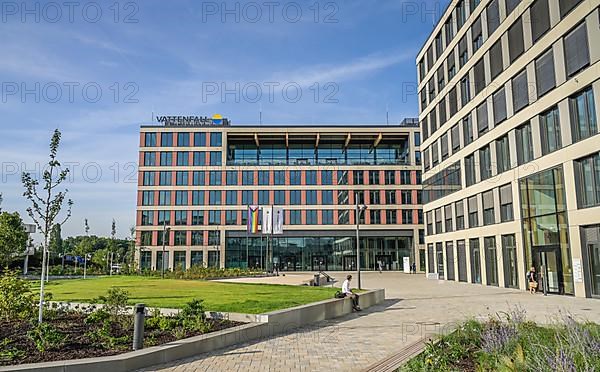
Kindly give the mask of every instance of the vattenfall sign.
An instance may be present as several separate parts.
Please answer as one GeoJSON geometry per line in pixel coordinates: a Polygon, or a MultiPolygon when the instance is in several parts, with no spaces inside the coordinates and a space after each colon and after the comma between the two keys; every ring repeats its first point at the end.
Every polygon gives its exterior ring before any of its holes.
{"type": "Polygon", "coordinates": [[[230,121],[218,114],[211,117],[203,116],[156,116],[157,121],[165,126],[230,126],[230,121]]]}

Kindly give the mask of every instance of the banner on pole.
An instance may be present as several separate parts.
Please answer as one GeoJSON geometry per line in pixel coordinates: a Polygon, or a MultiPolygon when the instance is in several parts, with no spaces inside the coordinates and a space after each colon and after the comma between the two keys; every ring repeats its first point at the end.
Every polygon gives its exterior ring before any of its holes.
{"type": "Polygon", "coordinates": [[[248,208],[247,229],[248,233],[254,234],[258,233],[259,208],[258,206],[248,206],[248,208]]]}
{"type": "Polygon", "coordinates": [[[263,234],[271,234],[273,231],[273,208],[269,206],[270,207],[262,207],[263,214],[262,217],[262,227],[261,229],[263,234]]]}
{"type": "Polygon", "coordinates": [[[282,207],[273,207],[272,213],[273,217],[273,225],[272,227],[274,236],[275,235],[282,235],[283,233],[284,217],[284,211],[282,207]]]}

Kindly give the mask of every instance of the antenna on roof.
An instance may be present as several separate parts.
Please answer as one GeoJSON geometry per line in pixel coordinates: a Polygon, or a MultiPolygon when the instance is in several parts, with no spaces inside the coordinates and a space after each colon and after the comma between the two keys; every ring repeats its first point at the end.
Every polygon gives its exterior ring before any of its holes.
{"type": "Polygon", "coordinates": [[[386,125],[389,125],[389,105],[386,104],[386,125]]]}
{"type": "Polygon", "coordinates": [[[259,104],[259,125],[262,125],[262,104],[259,104]]]}

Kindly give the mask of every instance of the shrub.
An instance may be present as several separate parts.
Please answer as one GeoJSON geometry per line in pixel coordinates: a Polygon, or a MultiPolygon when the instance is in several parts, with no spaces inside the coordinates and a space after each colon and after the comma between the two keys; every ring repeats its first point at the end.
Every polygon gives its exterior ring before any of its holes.
{"type": "Polygon", "coordinates": [[[27,336],[34,344],[37,350],[42,353],[50,349],[57,349],[61,347],[64,343],[66,339],[66,335],[61,333],[54,328],[48,323],[41,323],[33,326],[31,330],[27,332],[27,336]]]}
{"type": "Polygon", "coordinates": [[[203,303],[203,300],[197,299],[193,299],[193,300],[185,304],[180,312],[180,316],[184,318],[196,318],[205,319],[206,316],[203,303]]]}
{"type": "Polygon", "coordinates": [[[104,309],[114,318],[118,317],[120,314],[124,314],[127,308],[127,303],[129,299],[129,294],[126,290],[116,287],[111,287],[105,296],[100,296],[95,302],[105,303],[104,309]]]}
{"type": "Polygon", "coordinates": [[[20,279],[16,271],[12,271],[6,270],[0,278],[0,318],[9,321],[30,319],[34,317],[36,304],[35,303],[34,295],[31,291],[29,284],[24,280],[20,279]]]}

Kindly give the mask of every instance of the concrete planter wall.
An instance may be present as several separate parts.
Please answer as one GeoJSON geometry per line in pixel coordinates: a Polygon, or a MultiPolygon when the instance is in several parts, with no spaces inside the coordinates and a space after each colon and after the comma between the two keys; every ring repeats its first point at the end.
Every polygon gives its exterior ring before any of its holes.
{"type": "MultiPolygon", "coordinates": [[[[332,299],[319,302],[264,314],[244,316],[245,320],[251,320],[255,322],[220,331],[177,341],[162,345],[114,356],[21,365],[0,367],[0,371],[14,371],[67,372],[83,371],[90,372],[122,372],[134,370],[190,357],[252,340],[276,335],[309,324],[346,315],[352,312],[351,299],[332,299]]],[[[360,295],[360,305],[364,309],[383,302],[385,298],[385,293],[383,289],[379,289],[365,292],[360,295]]],[[[237,314],[230,317],[228,313],[211,313],[211,317],[228,319],[237,318],[242,314],[237,314]]]]}

